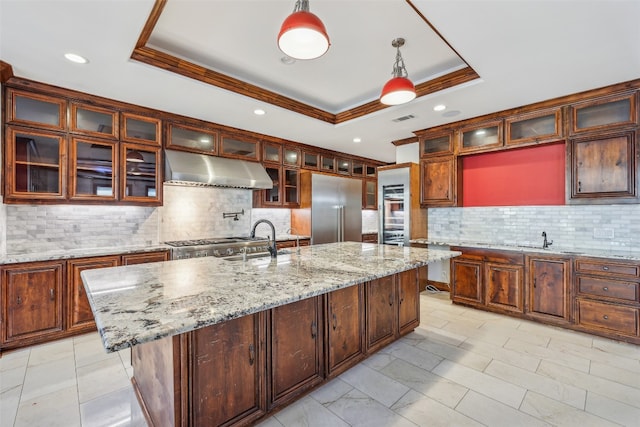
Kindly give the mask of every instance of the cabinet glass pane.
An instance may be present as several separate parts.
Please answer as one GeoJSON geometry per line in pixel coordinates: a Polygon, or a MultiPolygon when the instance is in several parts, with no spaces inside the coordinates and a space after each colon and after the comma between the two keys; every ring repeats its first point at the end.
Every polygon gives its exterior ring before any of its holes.
{"type": "Polygon", "coordinates": [[[353,162],[352,167],[352,175],[357,176],[362,176],[364,173],[364,164],[359,162],[353,162]]]}
{"type": "Polygon", "coordinates": [[[583,129],[611,124],[628,122],[630,119],[630,110],[631,106],[629,98],[621,100],[582,108],[577,109],[576,114],[577,121],[576,126],[577,129],[583,129]]]}
{"type": "Polygon", "coordinates": [[[498,126],[489,127],[471,130],[463,133],[463,148],[480,147],[487,145],[499,144],[499,140],[498,136],[499,130],[498,126]]]}
{"type": "Polygon", "coordinates": [[[323,155],[322,160],[321,169],[323,170],[334,171],[335,169],[335,158],[331,157],[324,157],[323,155]]]}
{"type": "Polygon", "coordinates": [[[114,196],[113,166],[114,150],[113,145],[78,141],[75,146],[76,152],[75,167],[76,187],[74,190],[75,195],[114,196]]]}
{"type": "Polygon", "coordinates": [[[15,96],[15,119],[23,121],[28,121],[55,126],[60,126],[61,121],[60,112],[60,106],[58,103],[54,103],[22,96],[15,96]]]}
{"type": "Polygon", "coordinates": [[[450,135],[446,135],[437,138],[425,139],[422,144],[422,154],[428,154],[440,152],[450,152],[451,150],[450,135]]]}
{"type": "Polygon", "coordinates": [[[280,173],[280,168],[270,168],[265,168],[267,173],[271,179],[273,183],[273,187],[270,189],[264,190],[265,198],[264,202],[276,203],[280,201],[279,197],[280,173]]]}
{"type": "Polygon", "coordinates": [[[295,166],[299,165],[300,157],[300,151],[298,150],[285,148],[284,151],[283,162],[287,165],[295,165],[295,166]]]}
{"type": "Polygon", "coordinates": [[[126,156],[126,179],[125,196],[132,197],[156,197],[156,153],[137,149],[128,149],[126,156]]]}
{"type": "Polygon", "coordinates": [[[170,145],[178,146],[212,153],[216,153],[216,136],[212,134],[173,126],[170,129],[170,145]]]}
{"type": "Polygon", "coordinates": [[[225,154],[244,157],[253,158],[257,158],[256,149],[257,144],[253,142],[247,142],[234,139],[230,138],[223,138],[223,153],[225,154]]]}
{"type": "Polygon", "coordinates": [[[376,207],[376,182],[372,181],[366,181],[365,184],[366,194],[366,198],[365,202],[367,207],[376,207]]]}
{"type": "Polygon", "coordinates": [[[280,163],[280,147],[272,145],[265,145],[264,152],[264,156],[263,160],[278,163],[280,163]]]}
{"type": "Polygon", "coordinates": [[[149,141],[156,141],[157,129],[157,123],[126,117],[126,137],[129,138],[144,140],[149,141]]]}
{"type": "Polygon", "coordinates": [[[375,177],[376,175],[376,168],[373,166],[367,165],[366,168],[366,176],[369,177],[375,177]]]}
{"type": "Polygon", "coordinates": [[[339,173],[344,174],[350,174],[350,168],[351,164],[350,160],[342,159],[337,159],[336,161],[337,165],[337,169],[339,173]]]}
{"type": "Polygon", "coordinates": [[[303,158],[304,163],[303,166],[306,167],[310,168],[317,169],[319,165],[318,159],[318,155],[316,154],[308,153],[304,153],[304,160],[303,158]]]}
{"type": "Polygon", "coordinates": [[[298,203],[298,170],[285,170],[285,202],[294,204],[298,203]]]}
{"type": "Polygon", "coordinates": [[[76,128],[79,130],[84,130],[92,132],[108,134],[113,134],[113,128],[114,124],[113,121],[114,115],[112,114],[95,111],[78,107],[76,110],[76,128]]]}
{"type": "Polygon", "coordinates": [[[15,175],[14,179],[16,192],[50,193],[55,194],[60,194],[60,141],[58,138],[22,133],[15,133],[15,175]]]}
{"type": "Polygon", "coordinates": [[[528,119],[510,123],[510,139],[515,140],[533,138],[549,135],[553,135],[557,133],[556,126],[556,118],[555,114],[549,114],[549,115],[528,119]]]}

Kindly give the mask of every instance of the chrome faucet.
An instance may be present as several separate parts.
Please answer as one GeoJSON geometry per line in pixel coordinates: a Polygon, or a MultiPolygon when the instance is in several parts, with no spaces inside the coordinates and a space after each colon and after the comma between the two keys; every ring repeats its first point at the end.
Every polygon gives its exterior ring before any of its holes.
{"type": "Polygon", "coordinates": [[[549,241],[547,239],[547,235],[545,231],[543,231],[542,234],[543,240],[544,238],[543,245],[543,249],[547,249],[549,246],[553,244],[553,240],[549,241]]]}
{"type": "Polygon", "coordinates": [[[299,237],[300,237],[296,230],[293,228],[291,228],[287,230],[287,234],[294,233],[295,231],[296,237],[296,254],[300,254],[300,248],[299,237]]]}
{"type": "Polygon", "coordinates": [[[277,256],[276,237],[276,233],[275,228],[272,222],[268,220],[264,219],[260,219],[253,224],[250,234],[250,238],[255,238],[255,234],[257,226],[261,223],[265,223],[270,226],[272,232],[272,236],[269,243],[268,250],[272,258],[276,258],[277,256]]]}

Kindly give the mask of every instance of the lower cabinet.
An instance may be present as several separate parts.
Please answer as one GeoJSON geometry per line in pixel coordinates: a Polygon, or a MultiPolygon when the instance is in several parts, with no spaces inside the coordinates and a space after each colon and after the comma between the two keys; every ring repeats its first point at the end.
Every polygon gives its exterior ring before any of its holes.
{"type": "Polygon", "coordinates": [[[321,297],[314,297],[271,309],[267,315],[267,348],[269,371],[268,405],[269,409],[283,405],[293,400],[299,395],[322,381],[324,377],[323,355],[322,310],[321,297]]]}
{"type": "Polygon", "coordinates": [[[19,264],[3,267],[1,287],[2,302],[1,306],[2,314],[1,344],[10,346],[29,345],[51,339],[63,331],[63,312],[62,308],[63,292],[63,284],[65,265],[64,261],[19,264]]]}
{"type": "Polygon", "coordinates": [[[550,323],[567,323],[571,320],[570,289],[571,260],[567,258],[548,256],[531,255],[527,257],[527,266],[528,270],[527,281],[527,297],[526,311],[528,315],[550,323]]]}
{"type": "Polygon", "coordinates": [[[397,274],[398,284],[398,334],[401,336],[413,331],[420,323],[420,313],[419,278],[420,272],[416,269],[402,272],[397,274]]]}
{"type": "Polygon", "coordinates": [[[111,267],[123,264],[150,262],[168,259],[168,251],[155,251],[146,253],[83,258],[42,262],[32,262],[0,266],[0,290],[2,296],[0,306],[0,351],[34,345],[80,333],[95,330],[95,323],[80,275],[82,271],[89,269],[111,267]]]}
{"type": "Polygon", "coordinates": [[[325,325],[327,346],[326,351],[326,357],[327,375],[331,377],[338,375],[365,357],[364,326],[364,284],[360,284],[341,289],[327,294],[326,303],[327,320],[325,325]]]}
{"type": "Polygon", "coordinates": [[[374,352],[392,342],[396,336],[398,318],[396,282],[396,276],[386,276],[366,283],[366,346],[368,352],[374,352]]]}
{"type": "Polygon", "coordinates": [[[263,313],[257,313],[200,329],[189,334],[190,362],[192,373],[191,393],[193,397],[190,410],[194,426],[208,426],[231,425],[239,421],[250,422],[260,417],[266,413],[265,386],[262,367],[265,363],[263,313]]]}

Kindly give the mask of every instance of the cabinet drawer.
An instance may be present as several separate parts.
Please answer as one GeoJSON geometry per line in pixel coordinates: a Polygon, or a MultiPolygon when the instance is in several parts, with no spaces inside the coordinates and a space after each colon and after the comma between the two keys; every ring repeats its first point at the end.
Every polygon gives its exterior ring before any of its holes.
{"type": "Polygon", "coordinates": [[[583,276],[577,276],[578,288],[579,293],[613,298],[629,301],[638,301],[638,290],[640,285],[637,283],[611,280],[606,278],[602,278],[583,276]]]}
{"type": "Polygon", "coordinates": [[[510,264],[523,265],[524,263],[524,253],[517,251],[504,251],[479,248],[457,247],[451,247],[451,251],[459,251],[463,252],[462,257],[474,260],[479,260],[487,262],[510,264]]]}
{"type": "Polygon", "coordinates": [[[638,308],[620,306],[604,303],[578,299],[578,306],[579,324],[583,326],[605,329],[627,335],[637,336],[638,330],[638,308]]]}
{"type": "Polygon", "coordinates": [[[640,265],[636,264],[616,263],[603,260],[588,260],[576,259],[576,272],[582,272],[606,274],[610,274],[623,277],[635,278],[640,276],[640,265]]]}

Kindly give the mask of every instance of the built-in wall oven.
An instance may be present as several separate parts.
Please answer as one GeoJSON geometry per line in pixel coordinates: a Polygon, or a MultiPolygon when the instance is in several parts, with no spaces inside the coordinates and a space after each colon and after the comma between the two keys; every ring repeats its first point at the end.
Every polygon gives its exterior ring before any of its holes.
{"type": "Polygon", "coordinates": [[[384,244],[409,245],[410,233],[410,177],[408,168],[396,168],[398,169],[378,170],[378,199],[379,207],[378,211],[380,224],[379,227],[379,242],[384,244]]]}

